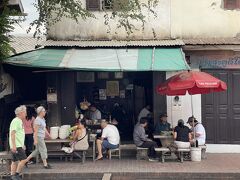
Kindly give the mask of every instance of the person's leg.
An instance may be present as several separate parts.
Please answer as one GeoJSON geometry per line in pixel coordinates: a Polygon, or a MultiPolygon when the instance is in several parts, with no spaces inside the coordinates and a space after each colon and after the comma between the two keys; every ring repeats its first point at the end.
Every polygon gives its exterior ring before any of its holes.
{"type": "Polygon", "coordinates": [[[35,150],[28,156],[26,160],[27,162],[31,160],[33,158],[38,156],[39,154],[39,145],[38,143],[35,147],[35,150]]]}
{"type": "Polygon", "coordinates": [[[29,144],[28,140],[28,136],[29,135],[25,134],[25,139],[24,143],[26,150],[25,150],[27,157],[29,155],[28,150],[29,152],[28,148],[28,144],[29,144]]]}
{"type": "Polygon", "coordinates": [[[47,150],[46,145],[44,139],[39,139],[38,146],[39,144],[39,150],[41,157],[41,158],[43,162],[44,167],[47,167],[48,166],[47,159],[48,155],[47,157],[47,150]]]}
{"type": "Polygon", "coordinates": [[[157,147],[157,143],[153,141],[148,144],[150,144],[149,147],[150,145],[149,150],[149,156],[155,158],[156,157],[156,153],[155,148],[157,147]]]}
{"type": "Polygon", "coordinates": [[[97,159],[101,159],[103,157],[102,152],[102,143],[104,142],[99,139],[98,138],[96,142],[97,146],[98,154],[97,159]]]}
{"type": "Polygon", "coordinates": [[[11,166],[11,174],[12,176],[16,174],[17,166],[17,162],[12,161],[11,166]]]}
{"type": "Polygon", "coordinates": [[[26,160],[27,156],[26,158],[26,154],[25,151],[21,148],[17,148],[17,152],[15,156],[16,156],[16,158],[19,162],[17,166],[16,173],[17,176],[20,174],[27,161],[26,160]]]}
{"type": "Polygon", "coordinates": [[[149,157],[151,158],[155,158],[156,154],[155,149],[153,148],[157,147],[157,146],[156,142],[152,141],[147,141],[143,143],[140,147],[144,148],[148,148],[149,150],[149,157]]]}
{"type": "Polygon", "coordinates": [[[18,163],[16,173],[19,174],[21,173],[23,168],[25,165],[27,161],[25,158],[24,160],[22,160],[18,163]]]}

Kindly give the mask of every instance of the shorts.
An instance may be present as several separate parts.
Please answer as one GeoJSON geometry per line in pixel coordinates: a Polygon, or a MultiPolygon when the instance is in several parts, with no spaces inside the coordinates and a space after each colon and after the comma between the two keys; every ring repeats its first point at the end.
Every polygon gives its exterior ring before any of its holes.
{"type": "Polygon", "coordinates": [[[103,152],[110,149],[116,149],[120,146],[118,145],[114,145],[110,143],[106,140],[103,140],[102,147],[103,152]]]}
{"type": "Polygon", "coordinates": [[[24,148],[20,147],[18,149],[17,147],[17,152],[15,153],[14,154],[11,150],[12,157],[12,161],[15,162],[25,160],[27,157],[25,152],[26,151],[22,149],[24,148]]]}

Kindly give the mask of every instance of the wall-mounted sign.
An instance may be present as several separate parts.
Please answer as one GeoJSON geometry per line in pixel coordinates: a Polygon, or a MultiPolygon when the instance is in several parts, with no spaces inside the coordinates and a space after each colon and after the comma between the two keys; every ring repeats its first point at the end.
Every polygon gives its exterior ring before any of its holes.
{"type": "Polygon", "coordinates": [[[222,59],[215,59],[207,58],[207,57],[203,59],[199,62],[199,67],[202,69],[240,69],[240,57],[234,57],[222,59]]]}
{"type": "Polygon", "coordinates": [[[48,93],[47,96],[47,102],[50,103],[57,103],[57,93],[48,93]]]}

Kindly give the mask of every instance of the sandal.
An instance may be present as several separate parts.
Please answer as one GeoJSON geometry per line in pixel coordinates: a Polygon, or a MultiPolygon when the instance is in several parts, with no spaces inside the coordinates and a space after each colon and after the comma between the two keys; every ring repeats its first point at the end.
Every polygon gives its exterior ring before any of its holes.
{"type": "Polygon", "coordinates": [[[46,169],[52,169],[52,167],[48,164],[45,166],[43,167],[46,169]]]}

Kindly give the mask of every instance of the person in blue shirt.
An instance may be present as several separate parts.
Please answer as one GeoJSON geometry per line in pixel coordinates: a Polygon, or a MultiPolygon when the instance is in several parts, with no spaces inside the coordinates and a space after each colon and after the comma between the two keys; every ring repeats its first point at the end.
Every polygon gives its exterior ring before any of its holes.
{"type": "Polygon", "coordinates": [[[166,113],[165,114],[161,114],[160,116],[160,120],[156,123],[155,129],[154,133],[155,131],[155,134],[159,134],[163,131],[169,131],[173,130],[171,128],[171,124],[167,122],[167,117],[168,117],[166,113]]]}

